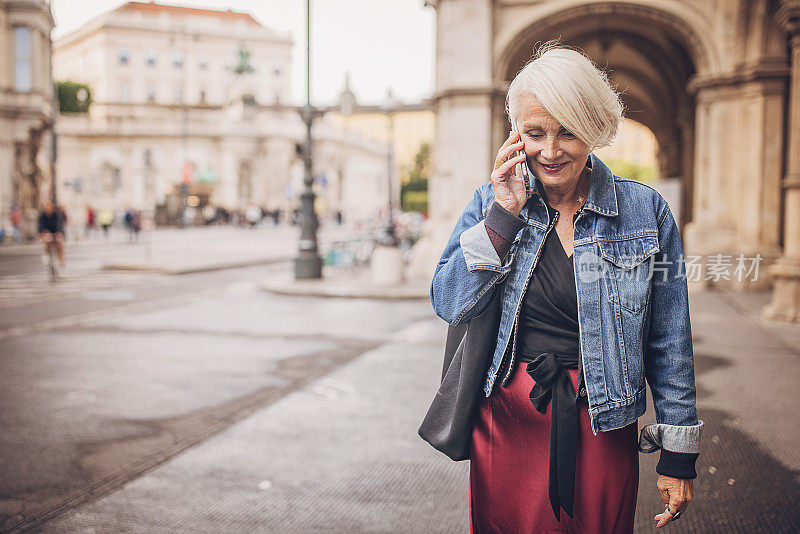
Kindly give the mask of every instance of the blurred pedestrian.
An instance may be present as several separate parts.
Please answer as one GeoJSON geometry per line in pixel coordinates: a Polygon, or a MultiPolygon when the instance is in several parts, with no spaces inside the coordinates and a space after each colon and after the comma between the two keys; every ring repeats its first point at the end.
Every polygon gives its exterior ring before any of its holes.
{"type": "Polygon", "coordinates": [[[216,217],[217,212],[214,207],[210,204],[206,204],[202,209],[202,213],[205,225],[208,226],[215,223],[216,217]]]}
{"type": "Polygon", "coordinates": [[[262,216],[261,208],[253,204],[251,204],[246,207],[245,214],[246,220],[250,227],[256,227],[261,220],[262,216]]]}
{"type": "Polygon", "coordinates": [[[132,234],[131,219],[132,215],[129,209],[125,211],[123,217],[123,227],[128,230],[129,236],[129,242],[132,242],[133,239],[132,234]]]}
{"type": "Polygon", "coordinates": [[[87,206],[86,211],[86,217],[85,234],[87,237],[92,234],[93,234],[96,229],[96,217],[95,210],[91,206],[87,206]]]}
{"type": "Polygon", "coordinates": [[[142,227],[141,220],[141,212],[138,210],[132,210],[130,213],[130,217],[129,221],[130,227],[130,236],[131,242],[138,242],[138,238],[142,227]]]}
{"type": "Polygon", "coordinates": [[[682,244],[676,223],[665,200],[652,187],[616,177],[591,151],[611,143],[622,119],[622,103],[603,72],[578,51],[547,43],[511,82],[506,100],[513,129],[498,152],[490,183],[480,186],[456,224],[433,276],[431,295],[434,311],[452,325],[464,325],[477,318],[495,298],[501,299],[497,339],[485,355],[487,372],[479,378],[478,405],[469,442],[470,527],[473,532],[633,532],[639,474],[638,453],[661,450],[657,486],[665,507],[654,517],[658,529],[684,514],[692,497],[702,422],[697,417],[693,352],[686,277],[682,275],[682,244]],[[652,392],[657,422],[643,427],[637,445],[637,419],[645,413],[646,376],[652,392]],[[650,259],[667,271],[653,281],[650,259]]]}
{"type": "Polygon", "coordinates": [[[101,209],[97,217],[97,221],[103,231],[104,237],[107,238],[109,237],[109,230],[114,220],[114,216],[112,210],[105,208],[101,209]]]}
{"type": "Polygon", "coordinates": [[[230,214],[225,208],[221,207],[216,207],[215,220],[218,223],[223,223],[228,224],[230,221],[230,214]]]}
{"type": "Polygon", "coordinates": [[[64,221],[63,212],[55,207],[52,201],[46,200],[39,215],[37,233],[45,248],[45,255],[47,255],[49,247],[54,246],[56,249],[59,263],[62,268],[65,267],[64,244],[64,221]]]}
{"type": "Polygon", "coordinates": [[[60,214],[62,222],[62,237],[66,240],[66,232],[69,220],[65,208],[61,205],[57,205],[55,209],[60,214]]]}
{"type": "Polygon", "coordinates": [[[12,228],[12,234],[13,238],[16,243],[21,243],[22,233],[21,229],[22,225],[22,215],[20,207],[16,204],[12,209],[10,217],[12,228]]]}

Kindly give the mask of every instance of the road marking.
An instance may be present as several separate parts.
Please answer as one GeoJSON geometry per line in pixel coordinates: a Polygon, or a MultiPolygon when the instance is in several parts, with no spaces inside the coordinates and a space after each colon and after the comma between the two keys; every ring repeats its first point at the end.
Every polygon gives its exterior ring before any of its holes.
{"type": "Polygon", "coordinates": [[[224,295],[228,288],[227,284],[222,286],[170,296],[159,299],[154,299],[109,307],[98,310],[66,316],[0,330],[0,339],[66,327],[100,318],[107,318],[131,312],[140,312],[155,309],[163,309],[165,303],[175,306],[190,303],[219,295],[224,295]]]}
{"type": "MultiPolygon", "coordinates": [[[[102,296],[95,293],[107,290],[120,290],[145,284],[151,287],[167,285],[170,277],[155,275],[148,273],[109,273],[92,270],[75,271],[71,270],[64,274],[61,282],[51,285],[45,273],[40,272],[9,276],[0,278],[0,309],[15,306],[72,298],[81,298],[86,292],[90,295],[88,300],[103,300],[102,296]]],[[[110,297],[104,300],[118,300],[110,297]]],[[[121,300],[131,300],[127,296],[121,300]]]]}

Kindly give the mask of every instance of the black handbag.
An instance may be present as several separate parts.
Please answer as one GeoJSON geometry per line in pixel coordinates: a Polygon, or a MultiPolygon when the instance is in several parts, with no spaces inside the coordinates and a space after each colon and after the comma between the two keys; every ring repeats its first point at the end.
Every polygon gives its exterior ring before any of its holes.
{"type": "Polygon", "coordinates": [[[485,310],[466,324],[448,327],[441,384],[418,431],[419,435],[432,446],[455,461],[469,460],[474,415],[483,395],[483,384],[490,361],[495,349],[502,309],[502,294],[503,284],[499,285],[485,310]]]}

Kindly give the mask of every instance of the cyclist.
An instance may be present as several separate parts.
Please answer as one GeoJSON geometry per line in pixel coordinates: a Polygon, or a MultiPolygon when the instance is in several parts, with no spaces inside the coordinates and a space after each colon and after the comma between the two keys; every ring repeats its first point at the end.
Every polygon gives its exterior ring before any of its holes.
{"type": "Polygon", "coordinates": [[[55,246],[57,251],[60,267],[64,269],[65,263],[63,246],[64,232],[64,222],[62,212],[56,209],[52,201],[48,200],[45,203],[39,216],[38,225],[38,233],[40,240],[45,244],[45,252],[47,255],[49,246],[55,246]]]}

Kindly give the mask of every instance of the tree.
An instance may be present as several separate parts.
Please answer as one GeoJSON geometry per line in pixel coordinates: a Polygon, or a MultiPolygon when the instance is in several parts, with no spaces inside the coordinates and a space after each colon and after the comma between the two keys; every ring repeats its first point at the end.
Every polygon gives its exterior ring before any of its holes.
{"type": "Polygon", "coordinates": [[[610,159],[605,161],[606,165],[611,169],[614,174],[629,179],[640,181],[646,183],[653,183],[656,179],[656,170],[654,166],[650,165],[642,165],[629,161],[617,159],[610,159]]]}
{"type": "Polygon", "coordinates": [[[401,174],[401,209],[404,211],[415,211],[427,213],[428,209],[428,182],[430,174],[430,155],[431,149],[429,143],[423,142],[420,146],[414,158],[414,163],[410,166],[404,167],[401,174]]]}
{"type": "Polygon", "coordinates": [[[72,81],[56,81],[59,105],[60,112],[69,112],[84,113],[88,111],[92,100],[92,95],[90,87],[88,85],[72,81]]]}

